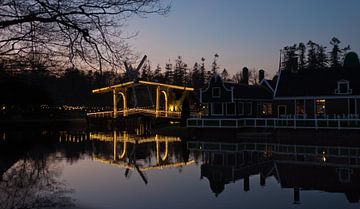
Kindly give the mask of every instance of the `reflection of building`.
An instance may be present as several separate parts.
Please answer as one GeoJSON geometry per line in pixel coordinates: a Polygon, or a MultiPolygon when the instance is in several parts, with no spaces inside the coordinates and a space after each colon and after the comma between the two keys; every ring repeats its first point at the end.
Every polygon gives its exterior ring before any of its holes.
{"type": "Polygon", "coordinates": [[[244,183],[244,191],[249,191],[250,187],[249,176],[256,175],[260,175],[260,185],[265,185],[267,177],[274,176],[283,188],[294,188],[294,203],[300,203],[300,190],[319,190],[329,192],[344,193],[350,202],[358,202],[360,199],[360,147],[344,147],[304,145],[265,143],[229,143],[199,142],[187,142],[188,149],[192,152],[201,152],[203,164],[201,167],[201,175],[209,179],[211,190],[217,195],[223,191],[226,184],[242,179],[244,183]]]}

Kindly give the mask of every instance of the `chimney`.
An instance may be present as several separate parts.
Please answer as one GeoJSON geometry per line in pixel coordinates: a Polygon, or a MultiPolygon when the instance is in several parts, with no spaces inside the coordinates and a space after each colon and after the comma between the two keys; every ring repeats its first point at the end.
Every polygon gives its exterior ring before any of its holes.
{"type": "Polygon", "coordinates": [[[242,78],[242,83],[248,85],[249,81],[249,72],[248,68],[244,67],[243,69],[242,78]]]}
{"type": "Polygon", "coordinates": [[[260,71],[259,69],[259,82],[261,82],[265,77],[265,71],[261,69],[260,71]]]}

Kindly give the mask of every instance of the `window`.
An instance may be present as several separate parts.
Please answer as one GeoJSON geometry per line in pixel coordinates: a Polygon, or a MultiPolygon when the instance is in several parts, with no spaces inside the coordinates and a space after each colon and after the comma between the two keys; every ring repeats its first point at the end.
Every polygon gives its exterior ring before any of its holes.
{"type": "Polygon", "coordinates": [[[326,104],[325,106],[326,100],[316,100],[316,113],[319,114],[325,114],[326,112],[326,104]]]}
{"type": "Polygon", "coordinates": [[[304,106],[304,101],[296,101],[296,114],[297,114],[301,115],[305,113],[304,106]]]}
{"type": "Polygon", "coordinates": [[[243,114],[244,116],[244,103],[243,102],[239,102],[238,105],[238,115],[242,116],[243,114]]]}
{"type": "Polygon", "coordinates": [[[252,115],[252,102],[247,102],[246,105],[246,115],[252,115]]]}
{"type": "Polygon", "coordinates": [[[212,97],[215,98],[220,98],[221,91],[220,87],[213,87],[212,90],[212,97]]]}
{"type": "Polygon", "coordinates": [[[263,103],[263,107],[262,114],[265,115],[272,115],[272,103],[263,103]]]}
{"type": "Polygon", "coordinates": [[[234,116],[236,113],[236,108],[235,103],[227,103],[226,106],[226,114],[232,116],[234,116]]]}
{"type": "Polygon", "coordinates": [[[223,104],[221,103],[213,103],[212,106],[212,115],[223,115],[223,104]]]}
{"type": "Polygon", "coordinates": [[[350,81],[344,80],[340,80],[339,82],[338,80],[338,85],[336,91],[335,89],[335,94],[352,94],[352,89],[350,89],[349,82],[350,81]]]}
{"type": "Polygon", "coordinates": [[[287,112],[286,109],[287,109],[286,105],[279,105],[278,108],[278,117],[282,117],[286,116],[287,112]]]}

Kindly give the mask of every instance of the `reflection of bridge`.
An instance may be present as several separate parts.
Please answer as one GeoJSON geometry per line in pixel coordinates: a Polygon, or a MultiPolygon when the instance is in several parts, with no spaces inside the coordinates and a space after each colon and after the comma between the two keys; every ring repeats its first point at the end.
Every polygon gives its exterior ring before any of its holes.
{"type": "Polygon", "coordinates": [[[128,176],[130,171],[137,171],[146,184],[147,183],[147,179],[143,172],[156,169],[180,168],[194,163],[194,160],[181,160],[174,152],[174,147],[180,145],[181,141],[179,137],[164,136],[158,135],[145,137],[141,136],[131,135],[125,132],[121,133],[115,130],[111,133],[99,132],[90,133],[85,135],[80,134],[70,135],[64,133],[60,136],[59,141],[70,142],[76,142],[91,141],[93,145],[92,155],[92,159],[98,162],[108,164],[125,169],[125,176],[128,176]],[[153,157],[155,160],[155,164],[150,160],[145,160],[153,157]]]}
{"type": "Polygon", "coordinates": [[[181,112],[181,107],[186,99],[189,91],[193,91],[195,89],[187,87],[154,82],[138,80],[140,81],[133,81],[115,85],[93,90],[92,92],[98,94],[113,92],[113,111],[100,112],[92,113],[88,113],[87,116],[91,118],[116,118],[121,116],[124,117],[132,115],[139,114],[153,117],[172,118],[180,118],[181,112]],[[121,98],[122,100],[122,109],[118,110],[118,103],[121,98]],[[153,102],[153,97],[155,97],[155,105],[153,102]]]}

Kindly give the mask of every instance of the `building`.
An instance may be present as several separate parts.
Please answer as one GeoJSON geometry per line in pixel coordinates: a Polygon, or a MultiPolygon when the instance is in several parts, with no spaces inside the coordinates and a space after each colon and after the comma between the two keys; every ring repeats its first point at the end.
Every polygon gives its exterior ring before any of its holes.
{"type": "MultiPolygon", "coordinates": [[[[339,69],[308,70],[297,72],[288,72],[281,69],[271,81],[264,78],[264,72],[259,72],[260,85],[248,85],[248,81],[246,80],[240,84],[224,81],[216,74],[209,81],[207,88],[201,90],[200,95],[200,100],[203,105],[205,110],[202,118],[191,118],[187,120],[187,126],[191,128],[270,128],[333,129],[360,129],[360,119],[359,115],[360,107],[360,69],[356,68],[343,68],[339,69]]],[[[247,73],[247,68],[243,73],[243,77],[248,78],[247,73]]]]}
{"type": "Polygon", "coordinates": [[[280,71],[278,75],[279,78],[274,89],[274,117],[281,118],[287,118],[291,117],[300,118],[359,118],[360,102],[360,69],[352,68],[348,69],[344,68],[339,70],[328,69],[312,71],[305,71],[296,73],[292,73],[284,71],[280,71]]]}
{"type": "Polygon", "coordinates": [[[272,107],[273,93],[267,88],[261,85],[249,85],[246,83],[239,84],[232,82],[223,81],[220,76],[215,75],[209,80],[207,88],[201,90],[200,95],[200,101],[205,107],[205,117],[222,118],[220,117],[233,118],[242,118],[249,117],[253,118],[258,117],[270,117],[272,114],[272,107]]]}

